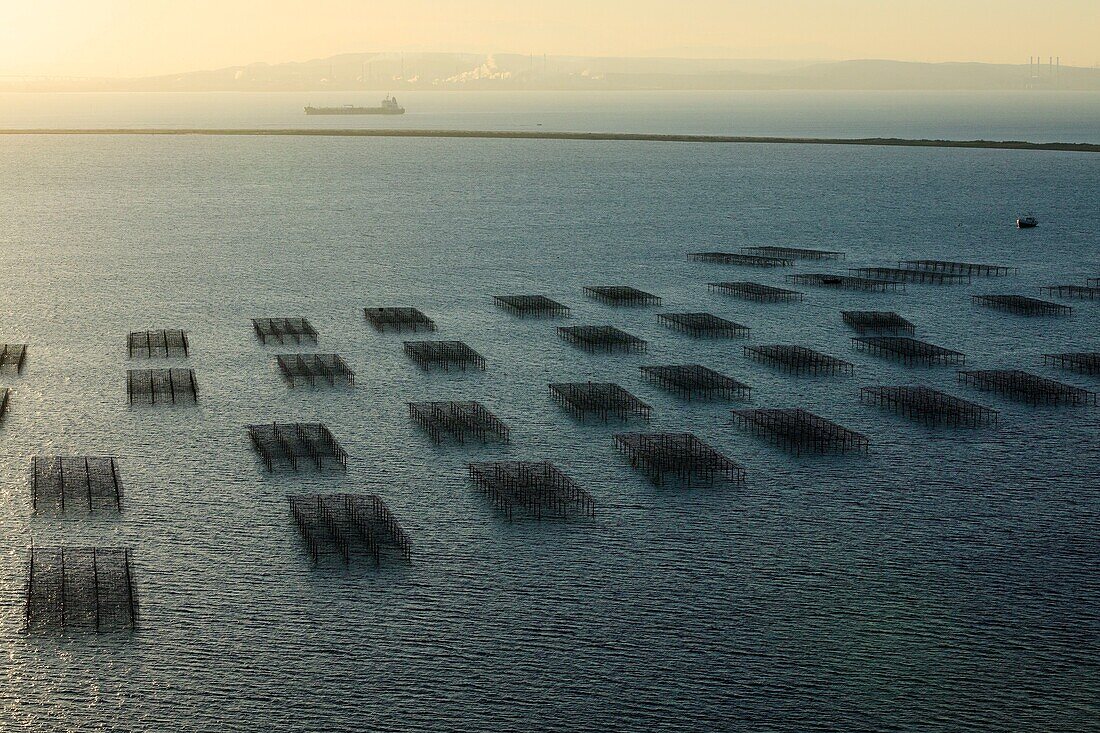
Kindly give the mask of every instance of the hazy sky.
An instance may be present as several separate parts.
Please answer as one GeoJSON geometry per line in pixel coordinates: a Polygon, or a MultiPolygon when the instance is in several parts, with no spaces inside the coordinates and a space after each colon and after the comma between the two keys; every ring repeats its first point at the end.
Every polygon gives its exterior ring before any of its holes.
{"type": "Polygon", "coordinates": [[[118,76],[157,74],[250,63],[303,60],[347,52],[420,50],[598,55],[672,55],[747,58],[886,58],[929,61],[953,60],[1026,63],[1029,54],[1060,55],[1064,64],[1091,66],[1100,62],[1100,0],[666,0],[0,0],[0,74],[118,76]]]}

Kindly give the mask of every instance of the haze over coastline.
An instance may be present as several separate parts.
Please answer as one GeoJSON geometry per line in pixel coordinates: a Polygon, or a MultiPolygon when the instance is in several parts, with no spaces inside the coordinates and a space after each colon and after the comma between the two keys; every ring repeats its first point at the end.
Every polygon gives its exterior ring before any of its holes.
{"type": "Polygon", "coordinates": [[[1008,64],[948,62],[934,63],[871,59],[839,61],[654,57],[616,57],[456,53],[349,53],[300,62],[248,64],[154,76],[94,77],[14,75],[0,77],[0,91],[189,91],[394,91],[466,90],[489,91],[758,90],[1033,90],[1100,91],[1100,69],[1063,65],[1050,56],[1036,63],[1008,64]]]}

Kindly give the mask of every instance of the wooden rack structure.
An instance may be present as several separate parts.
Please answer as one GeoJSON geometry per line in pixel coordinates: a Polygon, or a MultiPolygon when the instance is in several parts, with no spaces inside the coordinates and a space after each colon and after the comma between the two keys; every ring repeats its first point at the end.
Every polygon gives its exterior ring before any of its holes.
{"type": "Polygon", "coordinates": [[[691,433],[624,433],[613,436],[619,452],[626,456],[632,467],[646,475],[655,485],[663,485],[668,478],[684,486],[697,485],[712,485],[716,483],[743,485],[747,476],[744,467],[720,453],[691,433]]]}
{"type": "Polygon", "coordinates": [[[861,388],[860,397],[862,402],[890,409],[899,414],[931,426],[947,425],[957,427],[976,427],[997,422],[999,415],[998,411],[925,386],[870,386],[861,388]]]}
{"type": "Polygon", "coordinates": [[[805,296],[802,292],[751,282],[731,282],[716,282],[708,283],[708,290],[720,292],[724,294],[748,300],[762,302],[803,301],[805,296]]]}
{"type": "Polygon", "coordinates": [[[579,382],[575,383],[554,383],[549,385],[550,394],[562,408],[581,419],[591,415],[607,422],[611,416],[624,421],[634,417],[649,421],[651,412],[651,407],[618,384],[612,383],[579,382]]]}
{"type": "Polygon", "coordinates": [[[510,431],[506,424],[498,418],[479,401],[430,401],[429,402],[408,402],[410,418],[426,432],[435,443],[442,443],[447,437],[461,444],[471,440],[482,442],[495,441],[508,442],[510,438],[510,431]]]}
{"type": "Polygon", "coordinates": [[[548,461],[503,461],[475,463],[468,464],[469,475],[474,486],[491,500],[496,508],[506,514],[510,522],[518,513],[539,520],[545,518],[567,518],[578,515],[592,516],[594,512],[593,498],[567,475],[548,461]]]}
{"type": "Polygon", "coordinates": [[[37,513],[64,513],[74,511],[89,513],[100,511],[120,512],[122,488],[116,459],[112,457],[54,457],[36,456],[32,458],[31,490],[32,510],[37,513]]]}
{"type": "Polygon", "coordinates": [[[407,562],[411,559],[411,541],[397,519],[378,495],[329,494],[292,495],[288,497],[293,518],[313,563],[317,564],[324,555],[336,555],[349,566],[356,557],[363,556],[371,558],[376,566],[380,566],[384,559],[398,558],[407,562]]]}
{"type": "Polygon", "coordinates": [[[866,436],[800,408],[787,409],[769,409],[735,410],[733,413],[739,426],[747,428],[755,434],[766,437],[775,444],[798,455],[805,451],[817,453],[838,453],[869,450],[870,441],[866,436]]]}
{"type": "Polygon", "coordinates": [[[137,605],[129,549],[96,547],[30,547],[25,604],[26,629],[29,633],[46,634],[73,631],[113,632],[133,630],[137,619],[137,605]]]}
{"type": "Polygon", "coordinates": [[[247,429],[252,445],[263,461],[268,471],[287,470],[297,471],[304,467],[314,466],[318,471],[332,469],[346,471],[348,455],[327,427],[321,423],[250,424],[247,429]]]}
{"type": "Polygon", "coordinates": [[[544,295],[501,295],[493,297],[495,305],[517,316],[542,317],[566,317],[570,315],[570,308],[544,295]]]}

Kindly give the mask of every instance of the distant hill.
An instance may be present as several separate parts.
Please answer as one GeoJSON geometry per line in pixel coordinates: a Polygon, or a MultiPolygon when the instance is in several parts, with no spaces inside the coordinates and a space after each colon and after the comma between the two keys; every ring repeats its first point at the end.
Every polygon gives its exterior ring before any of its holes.
{"type": "Polygon", "coordinates": [[[359,53],[308,61],[273,64],[260,63],[153,77],[121,79],[7,80],[6,89],[105,91],[271,91],[372,90],[395,92],[406,90],[804,90],[1017,90],[1029,88],[1100,91],[1100,68],[1062,67],[968,63],[917,63],[882,60],[858,60],[835,62],[801,62],[758,60],[662,58],[619,58],[443,53],[359,53]]]}

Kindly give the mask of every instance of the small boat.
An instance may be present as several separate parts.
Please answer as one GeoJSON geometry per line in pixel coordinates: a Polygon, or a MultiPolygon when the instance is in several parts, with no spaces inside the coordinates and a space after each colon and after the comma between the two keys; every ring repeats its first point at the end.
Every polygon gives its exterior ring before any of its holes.
{"type": "Polygon", "coordinates": [[[1032,216],[1025,216],[1017,219],[1016,222],[1017,227],[1021,229],[1026,228],[1033,228],[1038,226],[1038,220],[1032,216]]]}

